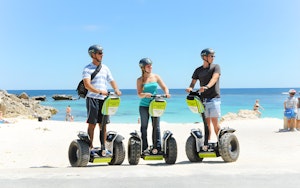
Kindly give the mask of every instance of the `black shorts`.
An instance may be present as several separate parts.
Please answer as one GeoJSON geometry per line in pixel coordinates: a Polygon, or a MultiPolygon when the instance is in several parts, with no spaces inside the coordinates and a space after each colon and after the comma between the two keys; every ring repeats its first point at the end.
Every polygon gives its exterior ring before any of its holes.
{"type": "Polygon", "coordinates": [[[86,99],[87,117],[87,123],[92,124],[102,123],[102,119],[103,115],[101,112],[104,101],[105,100],[96,99],[88,97],[86,99]]]}

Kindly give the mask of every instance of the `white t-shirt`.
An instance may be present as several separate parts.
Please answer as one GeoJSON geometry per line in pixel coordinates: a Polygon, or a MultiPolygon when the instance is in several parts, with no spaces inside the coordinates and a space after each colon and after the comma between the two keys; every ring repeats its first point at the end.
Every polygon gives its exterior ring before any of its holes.
{"type": "MultiPolygon", "coordinates": [[[[100,70],[96,75],[91,81],[91,84],[96,88],[100,90],[107,90],[108,88],[108,83],[109,83],[114,80],[110,70],[109,69],[106,65],[102,64],[102,66],[100,70]]],[[[91,63],[85,67],[82,74],[83,78],[91,78],[92,73],[96,70],[97,66],[92,63],[91,63]]],[[[95,93],[88,91],[87,96],[85,97],[89,97],[103,100],[105,97],[105,96],[95,93]]]]}

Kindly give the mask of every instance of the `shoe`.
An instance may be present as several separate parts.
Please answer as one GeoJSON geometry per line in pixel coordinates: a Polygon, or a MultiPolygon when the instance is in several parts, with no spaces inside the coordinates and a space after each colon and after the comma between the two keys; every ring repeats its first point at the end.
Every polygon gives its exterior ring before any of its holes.
{"type": "Polygon", "coordinates": [[[209,150],[208,149],[208,147],[209,146],[206,145],[202,146],[202,150],[205,151],[209,150]]]}
{"type": "Polygon", "coordinates": [[[150,153],[149,149],[145,149],[142,153],[142,155],[150,155],[150,153]]]}
{"type": "Polygon", "coordinates": [[[164,155],[164,152],[160,150],[159,150],[157,154],[158,155],[164,155]]]}
{"type": "Polygon", "coordinates": [[[90,152],[91,157],[96,158],[94,157],[99,157],[98,153],[96,152],[98,151],[92,150],[91,149],[91,154],[90,152]]]}
{"type": "Polygon", "coordinates": [[[106,150],[106,156],[112,156],[112,152],[108,150],[106,150]]]}
{"type": "Polygon", "coordinates": [[[151,153],[152,151],[152,154],[157,154],[158,153],[158,149],[152,149],[151,153]]]}
{"type": "Polygon", "coordinates": [[[293,132],[297,132],[297,129],[294,128],[290,130],[293,132]]]}
{"type": "Polygon", "coordinates": [[[109,150],[105,149],[106,150],[102,150],[101,154],[103,157],[108,156],[112,156],[112,154],[109,150]]]}

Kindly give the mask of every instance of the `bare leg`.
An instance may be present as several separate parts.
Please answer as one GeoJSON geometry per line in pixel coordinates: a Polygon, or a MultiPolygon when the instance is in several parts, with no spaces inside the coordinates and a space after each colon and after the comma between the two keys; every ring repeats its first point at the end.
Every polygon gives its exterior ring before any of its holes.
{"type": "Polygon", "coordinates": [[[90,138],[90,143],[91,141],[90,145],[90,148],[93,148],[93,140],[94,134],[95,124],[89,124],[88,127],[88,134],[90,138]]]}
{"type": "Polygon", "coordinates": [[[294,130],[296,128],[296,124],[297,122],[295,118],[291,119],[291,122],[292,126],[291,126],[294,130]]]}
{"type": "Polygon", "coordinates": [[[101,146],[105,147],[106,137],[106,126],[101,126],[103,125],[99,124],[100,130],[100,138],[101,146]]]}
{"type": "Polygon", "coordinates": [[[287,126],[290,131],[291,128],[291,119],[288,119],[287,122],[287,126]]]}
{"type": "Polygon", "coordinates": [[[210,140],[211,136],[211,129],[210,122],[210,118],[206,118],[206,120],[208,128],[209,133],[208,134],[208,140],[210,140]]]}
{"type": "Polygon", "coordinates": [[[214,130],[216,135],[218,136],[218,131],[219,133],[220,127],[218,122],[218,118],[216,117],[212,117],[214,118],[211,118],[213,126],[214,126],[214,130]]]}

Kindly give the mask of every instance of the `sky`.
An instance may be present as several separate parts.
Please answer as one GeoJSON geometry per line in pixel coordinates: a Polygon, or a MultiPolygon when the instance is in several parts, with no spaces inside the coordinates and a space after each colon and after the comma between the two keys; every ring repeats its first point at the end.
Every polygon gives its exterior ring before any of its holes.
{"type": "Polygon", "coordinates": [[[300,0],[187,0],[183,1],[171,0],[97,0],[93,1],[67,0],[0,0],[0,89],[9,90],[76,89],[78,83],[82,78],[83,67],[92,61],[87,52],[90,45],[97,44],[101,45],[104,49],[103,63],[109,67],[120,89],[136,89],[136,79],[142,75],[138,63],[141,58],[148,57],[153,61],[153,72],[160,75],[167,86],[171,89],[185,88],[189,86],[193,71],[203,63],[199,53],[205,48],[211,48],[215,50],[215,63],[220,65],[221,69],[220,88],[271,88],[300,87],[300,0]]]}

